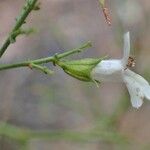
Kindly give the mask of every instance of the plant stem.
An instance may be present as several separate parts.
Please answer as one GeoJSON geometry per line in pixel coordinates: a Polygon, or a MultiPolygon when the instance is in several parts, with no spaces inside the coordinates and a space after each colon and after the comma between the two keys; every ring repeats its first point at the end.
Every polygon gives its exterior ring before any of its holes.
{"type": "MultiPolygon", "coordinates": [[[[25,5],[24,5],[20,15],[16,20],[16,23],[9,35],[0,49],[0,57],[2,57],[2,56],[8,47],[11,43],[11,40],[13,33],[19,29],[20,29],[20,28],[25,22],[25,20],[29,14],[34,8],[37,1],[38,0],[27,0],[25,5]]],[[[17,34],[13,36],[14,41],[17,36],[17,34]]]]}
{"type": "Polygon", "coordinates": [[[60,59],[76,53],[82,52],[84,50],[91,47],[91,45],[92,47],[91,42],[88,42],[82,45],[78,48],[76,48],[72,50],[65,52],[61,54],[56,54],[53,56],[43,58],[34,60],[25,61],[18,63],[10,64],[6,64],[0,65],[0,71],[10,69],[22,67],[30,67],[30,64],[42,64],[46,63],[51,62],[55,63],[56,59],[60,59]]]}

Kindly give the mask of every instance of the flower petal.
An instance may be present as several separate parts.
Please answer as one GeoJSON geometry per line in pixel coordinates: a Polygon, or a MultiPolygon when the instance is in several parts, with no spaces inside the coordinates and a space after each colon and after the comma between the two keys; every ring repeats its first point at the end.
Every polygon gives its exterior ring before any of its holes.
{"type": "Polygon", "coordinates": [[[135,81],[137,80],[133,80],[135,79],[129,76],[124,76],[124,81],[127,87],[128,91],[130,95],[131,101],[133,107],[138,108],[143,104],[144,94],[141,88],[141,85],[137,82],[135,81]]]}
{"type": "Polygon", "coordinates": [[[124,67],[126,67],[127,63],[128,63],[128,59],[130,54],[130,33],[128,32],[124,34],[124,41],[123,54],[122,62],[124,67]]]}
{"type": "Polygon", "coordinates": [[[125,75],[129,76],[133,78],[139,82],[140,84],[145,85],[149,85],[148,81],[146,81],[143,77],[138,74],[134,72],[129,69],[125,69],[125,72],[124,70],[125,75]]]}
{"type": "Polygon", "coordinates": [[[135,82],[139,83],[143,92],[145,97],[149,100],[150,100],[150,86],[148,82],[141,76],[128,69],[127,68],[124,72],[125,75],[130,77],[131,78],[135,80],[135,82]]]}
{"type": "Polygon", "coordinates": [[[149,100],[150,100],[150,86],[148,85],[143,88],[143,89],[145,97],[149,100]]]}
{"type": "Polygon", "coordinates": [[[122,67],[122,62],[119,60],[103,60],[97,65],[96,65],[95,69],[94,67],[91,73],[92,78],[99,81],[122,81],[123,83],[122,78],[122,70],[124,70],[123,65],[122,67]]]}

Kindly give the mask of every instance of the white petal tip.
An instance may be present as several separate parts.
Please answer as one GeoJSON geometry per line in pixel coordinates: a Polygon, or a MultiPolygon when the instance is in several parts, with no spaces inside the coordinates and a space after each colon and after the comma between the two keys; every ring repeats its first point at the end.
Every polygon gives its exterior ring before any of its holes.
{"type": "Polygon", "coordinates": [[[138,109],[142,106],[143,102],[143,99],[142,98],[140,99],[133,100],[132,98],[131,102],[133,107],[137,109],[138,109]]]}
{"type": "Polygon", "coordinates": [[[129,31],[125,33],[124,34],[124,40],[129,42],[130,40],[130,32],[129,31]]]}
{"type": "Polygon", "coordinates": [[[130,32],[128,31],[123,35],[128,36],[129,36],[130,32]]]}

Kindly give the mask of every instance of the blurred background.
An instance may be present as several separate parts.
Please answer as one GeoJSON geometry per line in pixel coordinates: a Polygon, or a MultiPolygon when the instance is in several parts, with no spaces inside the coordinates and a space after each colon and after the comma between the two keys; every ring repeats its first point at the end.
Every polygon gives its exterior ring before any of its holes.
{"type": "MultiPolygon", "coordinates": [[[[92,83],[86,83],[77,80],[65,74],[60,68],[47,64],[56,73],[52,76],[46,75],[38,71],[25,68],[14,69],[0,72],[0,150],[94,150],[150,150],[150,102],[146,101],[140,109],[135,109],[131,107],[129,95],[123,83],[104,83],[98,88],[92,83]]],[[[21,36],[17,37],[17,42],[9,47],[0,62],[1,63],[7,63],[44,57],[63,52],[70,49],[75,48],[88,41],[92,41],[93,47],[82,53],[73,57],[76,58],[95,57],[108,55],[111,58],[121,58],[122,54],[123,38],[124,31],[130,31],[131,36],[132,56],[136,58],[136,66],[134,70],[143,76],[150,82],[150,72],[149,68],[150,62],[149,56],[150,38],[150,4],[149,0],[119,0],[107,1],[107,5],[110,10],[112,25],[110,28],[106,23],[102,11],[99,7],[98,0],[40,0],[41,4],[40,11],[32,12],[28,18],[25,27],[34,27],[37,32],[27,37],[21,36]]],[[[19,13],[25,1],[23,0],[0,0],[0,43],[2,44],[15,22],[15,18],[19,13]]]]}

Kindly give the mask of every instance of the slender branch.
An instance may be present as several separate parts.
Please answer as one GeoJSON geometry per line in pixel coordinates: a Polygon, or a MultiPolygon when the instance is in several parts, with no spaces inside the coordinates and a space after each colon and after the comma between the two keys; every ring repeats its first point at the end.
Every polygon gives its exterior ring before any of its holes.
{"type": "Polygon", "coordinates": [[[79,47],[69,51],[65,52],[61,54],[56,54],[53,56],[48,57],[34,60],[25,61],[18,63],[10,64],[6,64],[0,65],[0,71],[10,69],[22,67],[30,67],[30,65],[35,64],[42,64],[46,63],[51,62],[55,63],[56,59],[60,59],[76,53],[82,52],[84,50],[91,47],[91,45],[92,47],[91,42],[88,42],[84,44],[79,47]]]}
{"type": "Polygon", "coordinates": [[[18,35],[19,34],[13,34],[18,30],[19,30],[21,26],[25,23],[25,20],[29,14],[34,8],[37,1],[38,0],[27,0],[25,5],[24,5],[20,15],[16,20],[16,23],[9,35],[0,49],[0,57],[2,57],[2,56],[8,47],[14,40],[15,42],[15,40],[18,35]],[[12,40],[13,38],[13,41],[12,40]]]}
{"type": "Polygon", "coordinates": [[[53,74],[53,70],[52,72],[48,67],[44,66],[31,63],[30,66],[31,69],[34,68],[43,72],[46,74],[50,74],[49,75],[53,74]]]}

